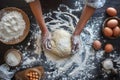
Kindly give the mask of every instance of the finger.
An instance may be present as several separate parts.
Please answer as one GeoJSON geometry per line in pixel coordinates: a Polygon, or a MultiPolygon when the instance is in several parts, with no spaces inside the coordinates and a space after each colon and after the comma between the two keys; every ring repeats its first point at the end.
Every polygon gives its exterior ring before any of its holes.
{"type": "Polygon", "coordinates": [[[48,39],[45,44],[46,49],[51,49],[52,45],[51,46],[51,41],[48,39]]]}
{"type": "Polygon", "coordinates": [[[75,46],[73,46],[72,49],[71,53],[72,52],[73,55],[75,51],[75,46]]]}
{"type": "Polygon", "coordinates": [[[79,46],[78,42],[75,46],[75,51],[80,48],[77,46],[79,46]]]}
{"type": "Polygon", "coordinates": [[[73,44],[72,53],[75,54],[79,51],[80,47],[79,43],[78,43],[74,45],[73,44]]]}
{"type": "Polygon", "coordinates": [[[73,44],[72,47],[72,53],[75,54],[76,52],[76,44],[73,44]]]}
{"type": "Polygon", "coordinates": [[[45,48],[44,42],[45,43],[43,40],[41,44],[43,49],[45,48]]]}

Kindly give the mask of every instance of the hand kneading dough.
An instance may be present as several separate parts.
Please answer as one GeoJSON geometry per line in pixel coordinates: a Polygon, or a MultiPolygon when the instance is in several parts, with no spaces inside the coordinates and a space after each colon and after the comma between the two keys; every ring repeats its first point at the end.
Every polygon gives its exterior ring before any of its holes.
{"type": "Polygon", "coordinates": [[[52,46],[51,50],[48,51],[50,52],[48,53],[53,54],[59,57],[63,58],[67,57],[71,55],[71,34],[68,32],[62,29],[58,30],[57,30],[52,33],[52,38],[51,42],[52,46]]]}

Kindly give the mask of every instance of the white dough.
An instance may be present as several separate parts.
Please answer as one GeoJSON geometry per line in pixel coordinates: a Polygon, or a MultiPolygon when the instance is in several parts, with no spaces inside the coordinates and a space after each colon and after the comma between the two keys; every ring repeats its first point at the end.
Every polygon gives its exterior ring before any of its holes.
{"type": "Polygon", "coordinates": [[[47,51],[49,54],[53,54],[59,57],[63,57],[61,58],[67,57],[71,55],[71,34],[68,32],[62,29],[61,29],[54,31],[52,34],[52,38],[51,42],[52,46],[51,50],[47,51]]]}

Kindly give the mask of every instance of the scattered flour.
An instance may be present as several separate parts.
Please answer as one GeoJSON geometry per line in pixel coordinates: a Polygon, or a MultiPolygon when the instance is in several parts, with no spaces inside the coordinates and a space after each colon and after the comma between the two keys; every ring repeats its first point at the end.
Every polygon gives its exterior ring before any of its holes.
{"type": "MultiPolygon", "coordinates": [[[[22,65],[23,66],[20,66],[18,70],[22,68],[27,68],[32,67],[37,65],[41,65],[44,66],[45,70],[45,79],[43,80],[94,80],[92,79],[96,76],[96,72],[94,75],[93,73],[97,67],[96,65],[98,65],[103,57],[104,52],[103,50],[95,51],[91,46],[93,41],[97,39],[99,39],[99,32],[101,27],[97,27],[101,24],[104,17],[104,16],[102,13],[101,16],[97,17],[95,17],[93,16],[84,29],[80,35],[81,45],[80,51],[71,57],[65,58],[57,58],[51,54],[45,53],[42,50],[40,44],[41,37],[40,34],[41,33],[38,26],[33,24],[31,25],[33,26],[35,30],[31,31],[32,35],[30,39],[34,39],[37,41],[33,44],[35,49],[33,52],[31,52],[23,51],[23,55],[24,61],[22,65]],[[35,53],[39,53],[39,56],[33,55],[35,53]],[[34,27],[37,26],[36,28],[34,27]]],[[[77,1],[73,4],[75,5],[75,9],[72,9],[67,6],[62,4],[58,9],[58,11],[56,11],[50,12],[44,15],[45,21],[46,19],[46,24],[51,32],[57,29],[64,29],[68,31],[72,34],[73,30],[74,32],[74,27],[77,23],[79,19],[78,18],[76,14],[77,13],[79,14],[83,7],[82,6],[82,0],[78,1],[77,1]],[[73,13],[76,12],[75,14],[73,13]]],[[[19,46],[20,50],[23,50],[24,48],[23,46],[19,46]]],[[[117,60],[115,61],[119,61],[120,59],[120,58],[117,60]]],[[[31,44],[27,46],[25,47],[27,47],[31,45],[31,44]]],[[[29,41],[28,43],[30,43],[29,41]]]]}
{"type": "Polygon", "coordinates": [[[36,0],[24,0],[28,3],[35,1],[36,0]]]}
{"type": "Polygon", "coordinates": [[[18,38],[22,35],[23,35],[24,30],[26,25],[22,15],[20,12],[14,11],[10,11],[12,12],[5,12],[3,15],[3,16],[0,21],[0,37],[2,41],[6,42],[11,40],[14,39],[18,38]]]}
{"type": "MultiPolygon", "coordinates": [[[[53,57],[53,55],[45,53],[45,57],[46,56],[48,61],[51,61],[56,64],[56,66],[58,70],[53,72],[52,75],[50,75],[48,76],[50,77],[45,79],[50,79],[57,80],[55,79],[68,80],[73,80],[80,79],[85,80],[94,78],[95,74],[92,74],[92,72],[98,67],[95,64],[99,64],[99,62],[102,57],[104,53],[104,51],[102,50],[97,52],[95,51],[94,50],[91,45],[92,45],[92,43],[95,39],[99,39],[99,32],[101,27],[97,27],[100,26],[104,17],[101,13],[101,16],[99,17],[92,17],[91,19],[86,26],[82,32],[80,36],[81,43],[81,47],[79,52],[71,57],[66,58],[64,59],[60,59],[53,57]],[[96,58],[98,58],[97,59],[96,63],[94,62],[96,58]]],[[[79,19],[75,16],[74,17],[73,12],[78,11],[78,12],[82,10],[81,6],[78,7],[78,9],[71,9],[64,5],[60,5],[59,9],[57,10],[61,10],[59,12],[55,11],[52,13],[47,13],[49,14],[45,15],[45,19],[48,18],[52,19],[48,22],[46,22],[47,25],[50,30],[53,31],[57,28],[57,29],[62,28],[63,28],[62,26],[64,26],[64,28],[65,29],[71,32],[72,32],[75,30],[71,27],[76,25],[79,19]],[[62,7],[67,9],[67,11],[62,12],[62,7]],[[52,15],[53,13],[55,16],[54,18],[52,15]],[[72,26],[69,26],[70,25],[72,26]]],[[[50,73],[49,71],[47,74],[51,74],[50,73]]],[[[79,5],[81,5],[80,3],[79,5]]]]}
{"type": "MultiPolygon", "coordinates": [[[[104,53],[102,50],[97,52],[95,51],[94,50],[91,45],[94,40],[99,38],[99,33],[100,27],[98,27],[102,22],[102,20],[104,16],[102,14],[101,17],[94,18],[94,17],[90,20],[82,32],[80,36],[81,44],[80,52],[71,57],[65,58],[57,58],[51,54],[45,53],[45,55],[48,61],[47,62],[51,61],[55,64],[57,68],[57,73],[56,71],[52,72],[53,73],[47,72],[47,73],[49,77],[45,78],[47,79],[51,79],[56,80],[56,79],[69,80],[79,79],[86,80],[90,78],[94,78],[94,76],[95,75],[91,74],[97,67],[93,61],[97,58],[99,63],[99,61],[102,57],[104,53]],[[98,20],[99,18],[99,22],[98,20]],[[64,77],[65,76],[67,77],[64,77]]],[[[71,28],[75,26],[79,19],[75,16],[74,15],[69,13],[70,11],[71,13],[75,10],[69,8],[69,10],[68,12],[64,12],[58,11],[60,12],[54,11],[45,15],[45,19],[50,18],[48,19],[52,19],[50,21],[46,22],[46,24],[51,31],[53,31],[57,29],[63,28],[71,33],[74,31],[74,28],[71,28]],[[54,15],[56,17],[53,17],[53,13],[54,15]]],[[[59,10],[64,6],[64,8],[68,9],[68,7],[64,5],[60,5],[59,10]]],[[[76,10],[80,11],[77,9],[76,9],[76,10]]],[[[82,9],[81,7],[80,9],[82,9]]],[[[96,62],[97,64],[97,61],[96,62]]]]}

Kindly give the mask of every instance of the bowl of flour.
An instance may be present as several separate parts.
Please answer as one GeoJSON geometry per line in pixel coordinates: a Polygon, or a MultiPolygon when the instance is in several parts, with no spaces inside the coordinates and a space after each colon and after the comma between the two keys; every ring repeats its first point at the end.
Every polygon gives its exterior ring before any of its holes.
{"type": "Polygon", "coordinates": [[[15,67],[19,66],[20,65],[22,60],[22,56],[20,51],[16,49],[10,49],[8,50],[7,50],[4,57],[5,63],[9,66],[14,68],[15,67]]]}
{"type": "Polygon", "coordinates": [[[21,42],[25,39],[29,32],[30,26],[30,22],[28,17],[26,13],[20,9],[15,7],[8,7],[6,8],[5,8],[1,10],[0,11],[0,41],[6,44],[11,44],[9,45],[13,44],[17,44],[21,42]]]}

